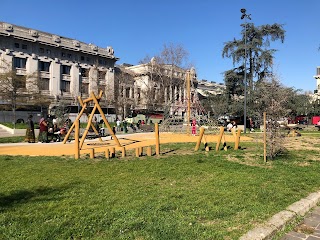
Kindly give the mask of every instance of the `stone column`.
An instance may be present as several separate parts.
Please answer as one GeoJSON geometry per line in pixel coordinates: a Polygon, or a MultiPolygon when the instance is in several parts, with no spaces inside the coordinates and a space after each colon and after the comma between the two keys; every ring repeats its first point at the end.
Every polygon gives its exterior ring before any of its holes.
{"type": "Polygon", "coordinates": [[[167,96],[168,92],[167,89],[168,91],[167,87],[165,87],[164,92],[164,103],[167,103],[167,96]]]}
{"type": "MultiPolygon", "coordinates": [[[[38,78],[41,77],[37,75],[39,75],[38,68],[38,59],[36,55],[34,53],[33,55],[27,58],[26,65],[26,73],[28,76],[26,79],[26,87],[27,91],[33,92],[37,92],[39,91],[38,84],[38,78]]],[[[20,56],[23,57],[25,56],[20,56]]]]}
{"type": "Polygon", "coordinates": [[[54,61],[51,62],[50,69],[50,81],[49,85],[50,95],[56,96],[60,96],[61,93],[60,89],[61,89],[60,85],[61,77],[61,64],[58,58],[55,58],[54,61]]]}
{"type": "Polygon", "coordinates": [[[80,76],[79,66],[76,64],[72,64],[70,72],[70,92],[71,96],[75,97],[75,98],[81,95],[80,92],[80,85],[79,74],[80,76]]]}
{"type": "Polygon", "coordinates": [[[178,89],[177,91],[177,86],[174,86],[174,101],[175,103],[177,99],[177,95],[178,89]]]}
{"type": "Polygon", "coordinates": [[[99,82],[98,75],[98,71],[95,67],[91,67],[89,71],[89,96],[93,91],[95,95],[98,95],[98,80],[99,82]]]}
{"type": "Polygon", "coordinates": [[[110,67],[107,71],[106,74],[106,84],[105,93],[109,102],[113,101],[115,97],[115,84],[114,73],[114,69],[110,67]]]}

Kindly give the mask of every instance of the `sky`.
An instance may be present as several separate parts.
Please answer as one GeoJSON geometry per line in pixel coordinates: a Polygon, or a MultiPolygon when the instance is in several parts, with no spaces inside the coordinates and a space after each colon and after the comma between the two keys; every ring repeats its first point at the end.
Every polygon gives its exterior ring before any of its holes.
{"type": "Polygon", "coordinates": [[[240,8],[245,8],[255,26],[278,23],[283,25],[286,35],[284,43],[278,42],[273,42],[270,47],[277,50],[275,57],[273,70],[283,85],[304,91],[313,91],[316,87],[316,81],[313,77],[316,73],[316,67],[320,65],[320,31],[319,18],[320,0],[271,0],[265,1],[257,0],[117,0],[27,0],[0,0],[1,11],[0,21],[39,30],[88,43],[92,43],[104,48],[112,45],[116,57],[120,58],[117,64],[127,63],[136,64],[147,56],[157,55],[163,48],[164,44],[182,45],[189,53],[189,62],[195,66],[198,78],[216,82],[223,83],[223,72],[234,67],[231,59],[221,57],[224,43],[240,38],[241,26],[244,22],[241,18],[240,8]]]}

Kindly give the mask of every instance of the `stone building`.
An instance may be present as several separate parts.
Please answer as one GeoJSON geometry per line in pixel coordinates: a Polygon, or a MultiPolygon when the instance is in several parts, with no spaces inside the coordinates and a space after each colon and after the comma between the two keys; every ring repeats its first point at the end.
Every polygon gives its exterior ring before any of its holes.
{"type": "MultiPolygon", "coordinates": [[[[187,88],[186,81],[188,71],[170,64],[158,64],[153,57],[149,63],[136,65],[124,64],[120,66],[114,66],[119,59],[115,57],[113,47],[102,48],[93,44],[89,44],[73,39],[0,21],[0,73],[8,72],[13,70],[18,76],[24,76],[25,82],[18,88],[18,94],[28,96],[26,99],[20,98],[16,105],[27,105],[32,106],[36,104],[41,105],[39,101],[30,101],[36,96],[43,96],[46,100],[47,107],[51,108],[57,106],[62,102],[79,109],[77,97],[87,98],[91,92],[98,93],[100,89],[104,91],[103,99],[99,104],[110,113],[117,113],[123,117],[127,116],[134,110],[145,112],[149,111],[154,112],[161,111],[167,114],[183,116],[186,112],[187,104],[187,88]]],[[[190,71],[190,85],[191,101],[194,107],[199,102],[199,96],[209,89],[220,92],[219,87],[200,82],[199,86],[195,70],[193,67],[190,71]]],[[[0,86],[0,108],[8,103],[8,99],[2,94],[0,86]]]]}
{"type": "Polygon", "coordinates": [[[217,95],[222,95],[224,92],[226,88],[226,86],[222,83],[210,82],[207,80],[202,79],[204,80],[198,80],[197,90],[200,99],[204,99],[206,98],[208,94],[217,95]]]}
{"type": "MultiPolygon", "coordinates": [[[[39,94],[45,96],[50,102],[50,107],[58,104],[62,100],[68,104],[78,106],[77,96],[81,95],[84,100],[92,91],[97,93],[100,89],[104,91],[109,102],[113,101],[114,77],[114,72],[115,63],[118,59],[114,54],[113,47],[102,48],[90,43],[89,44],[73,39],[37,30],[19,26],[4,22],[0,22],[0,60],[1,66],[0,71],[4,72],[12,70],[16,71],[16,75],[27,76],[25,82],[19,90],[22,93],[27,93],[34,96],[39,94]]],[[[6,104],[6,99],[2,98],[0,104],[6,104]]],[[[26,104],[26,100],[16,104],[26,104]]],[[[101,105],[107,104],[105,100],[101,105]]]]}
{"type": "MultiPolygon", "coordinates": [[[[187,88],[186,83],[187,75],[187,71],[176,66],[165,64],[156,64],[154,57],[150,62],[150,63],[134,65],[125,64],[119,67],[119,72],[116,73],[116,81],[119,85],[118,88],[119,92],[115,93],[119,100],[118,102],[123,110],[125,116],[134,110],[140,112],[163,112],[166,114],[175,115],[185,115],[187,104],[187,88]],[[123,76],[127,73],[127,77],[123,76]]],[[[196,88],[197,84],[196,74],[194,69],[190,69],[190,94],[191,102],[195,103],[197,100],[196,88]]]]}

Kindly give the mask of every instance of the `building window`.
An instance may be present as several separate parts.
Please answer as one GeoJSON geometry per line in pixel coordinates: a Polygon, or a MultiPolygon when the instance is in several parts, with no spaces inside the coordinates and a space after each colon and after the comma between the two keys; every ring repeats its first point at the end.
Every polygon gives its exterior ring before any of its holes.
{"type": "Polygon", "coordinates": [[[82,77],[88,77],[89,75],[89,69],[83,68],[81,68],[80,71],[82,77]]]}
{"type": "Polygon", "coordinates": [[[98,74],[99,79],[104,80],[106,75],[106,72],[104,71],[99,71],[98,74]]]}
{"type": "Polygon", "coordinates": [[[128,98],[130,97],[130,88],[126,88],[125,91],[125,97],[128,98]]]}
{"type": "Polygon", "coordinates": [[[67,56],[70,60],[72,58],[72,54],[67,54],[67,56]]]}
{"type": "Polygon", "coordinates": [[[82,56],[79,58],[83,61],[86,59],[84,58],[86,57],[82,56]]]}
{"type": "Polygon", "coordinates": [[[27,49],[27,45],[26,44],[22,44],[22,49],[28,50],[27,49]]]}
{"type": "Polygon", "coordinates": [[[106,86],[104,85],[99,85],[98,88],[98,92],[99,94],[101,90],[102,91],[105,92],[106,88],[106,86]]]}
{"type": "Polygon", "coordinates": [[[51,50],[49,49],[46,50],[46,51],[49,56],[51,54],[51,50]]]}
{"type": "Polygon", "coordinates": [[[81,88],[81,93],[85,94],[89,94],[89,84],[87,83],[82,83],[81,88]]]}
{"type": "Polygon", "coordinates": [[[25,89],[26,87],[26,77],[24,76],[16,75],[14,78],[14,85],[16,86],[14,86],[16,89],[21,88],[25,89]]]}
{"type": "Polygon", "coordinates": [[[90,58],[88,56],[86,59],[87,62],[90,62],[90,58]]]}
{"type": "Polygon", "coordinates": [[[70,92],[70,81],[61,80],[61,88],[60,88],[62,92],[70,92]]]}
{"type": "Polygon", "coordinates": [[[42,53],[44,53],[44,48],[39,48],[39,52],[42,53]]]}
{"type": "Polygon", "coordinates": [[[18,43],[14,43],[14,47],[16,48],[20,48],[20,44],[18,43]]]}
{"type": "Polygon", "coordinates": [[[65,57],[66,55],[63,51],[61,54],[61,57],[65,57]]]}
{"type": "Polygon", "coordinates": [[[139,87],[137,90],[137,98],[140,99],[141,97],[141,89],[139,87]]]}
{"type": "Polygon", "coordinates": [[[66,65],[62,65],[61,67],[62,69],[61,70],[62,74],[70,75],[70,73],[71,67],[66,65]]]}
{"type": "Polygon", "coordinates": [[[50,62],[47,62],[39,61],[39,65],[38,63],[39,67],[38,65],[39,71],[42,71],[49,72],[50,64],[50,62]]]}
{"type": "Polygon", "coordinates": [[[13,64],[14,62],[14,68],[20,68],[25,69],[26,67],[26,60],[27,59],[23,58],[14,57],[13,64]]]}
{"type": "Polygon", "coordinates": [[[49,90],[49,86],[50,80],[49,78],[40,78],[39,83],[39,90],[49,90]]]}

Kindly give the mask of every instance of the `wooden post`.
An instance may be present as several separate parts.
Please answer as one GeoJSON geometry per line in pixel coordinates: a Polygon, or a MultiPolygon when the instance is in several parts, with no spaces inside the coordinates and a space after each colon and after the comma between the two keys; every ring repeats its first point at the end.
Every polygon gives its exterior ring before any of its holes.
{"type": "Polygon", "coordinates": [[[143,147],[139,147],[139,155],[142,156],[143,154],[143,147]]]}
{"type": "Polygon", "coordinates": [[[147,149],[147,156],[152,156],[152,150],[151,146],[148,146],[147,149]]]}
{"type": "Polygon", "coordinates": [[[79,159],[80,157],[79,141],[79,122],[77,119],[75,122],[75,148],[74,146],[75,150],[75,159],[79,159]]]}
{"type": "Polygon", "coordinates": [[[220,147],[221,141],[224,134],[224,127],[220,127],[220,132],[217,143],[216,147],[216,151],[218,151],[220,147]]]}
{"type": "Polygon", "coordinates": [[[113,158],[115,157],[115,148],[113,147],[111,148],[110,149],[110,157],[113,158]]]}
{"type": "Polygon", "coordinates": [[[94,101],[95,105],[95,106],[98,110],[105,124],[108,129],[110,134],[112,137],[112,138],[116,143],[118,147],[121,147],[121,145],[118,139],[114,133],[102,110],[97,99],[93,93],[91,93],[92,100],[94,101]]]}
{"type": "Polygon", "coordinates": [[[71,133],[75,126],[75,122],[80,121],[80,119],[82,115],[85,110],[87,105],[85,104],[78,115],[76,119],[72,125],[64,138],[63,143],[64,144],[65,144],[69,137],[71,133]]]}
{"type": "Polygon", "coordinates": [[[200,147],[201,141],[203,137],[205,129],[202,127],[200,127],[200,131],[198,139],[194,150],[197,151],[198,151],[200,147]]]}
{"type": "Polygon", "coordinates": [[[125,147],[122,147],[121,152],[122,150],[122,157],[126,157],[126,151],[125,147]]]}
{"type": "Polygon", "coordinates": [[[88,151],[90,151],[90,157],[92,160],[95,156],[95,152],[94,148],[92,148],[88,151]]]}
{"type": "Polygon", "coordinates": [[[238,128],[237,134],[235,140],[235,148],[233,149],[238,150],[239,149],[240,139],[241,130],[239,129],[238,128]]]}
{"type": "Polygon", "coordinates": [[[105,156],[108,160],[110,157],[110,152],[108,148],[105,150],[105,156]]]}
{"type": "Polygon", "coordinates": [[[264,138],[264,162],[267,162],[267,144],[266,129],[266,112],[263,113],[264,125],[264,136],[263,134],[264,138]]]}
{"type": "Polygon", "coordinates": [[[140,157],[140,150],[138,146],[136,149],[135,147],[135,153],[136,157],[140,157]]]}
{"type": "Polygon", "coordinates": [[[84,142],[87,135],[92,122],[92,120],[94,116],[94,114],[97,108],[97,106],[96,104],[92,110],[92,112],[89,117],[88,120],[87,126],[80,141],[80,147],[82,148],[84,142]]]}
{"type": "Polygon", "coordinates": [[[159,131],[159,127],[158,123],[155,123],[155,132],[156,148],[156,155],[160,155],[160,146],[159,131]]]}

